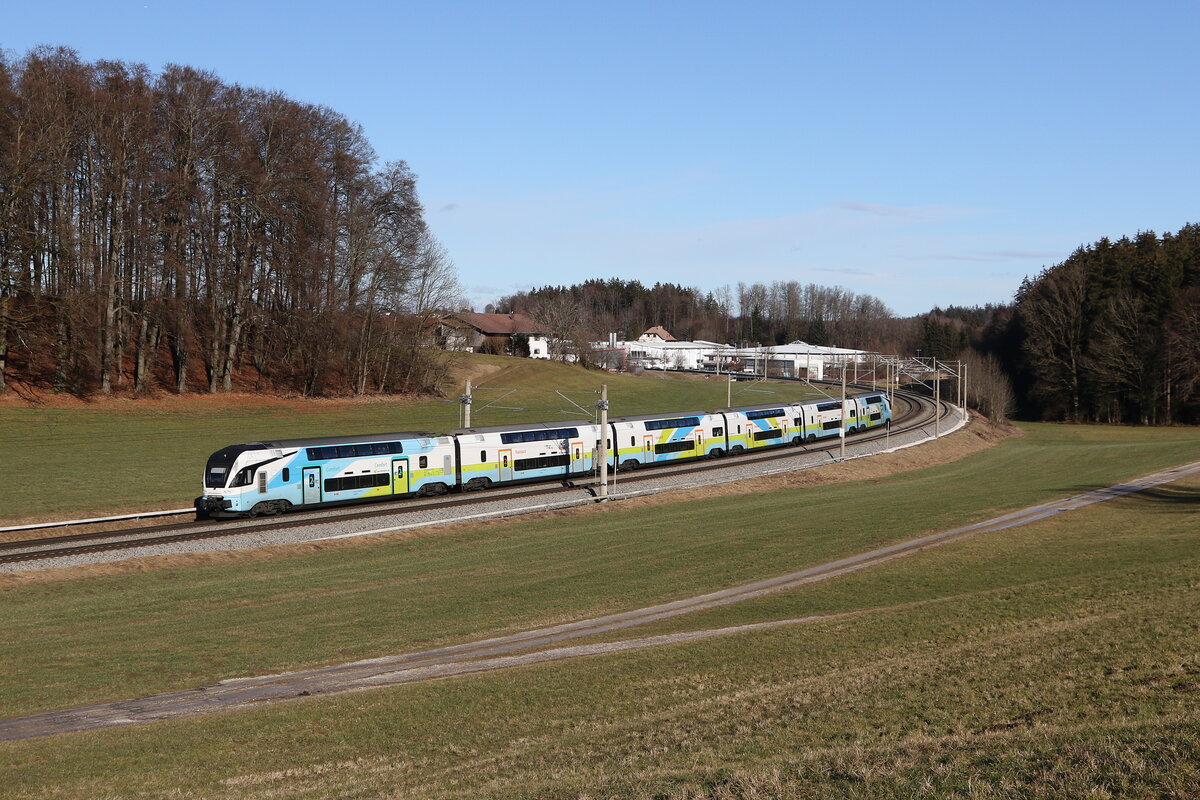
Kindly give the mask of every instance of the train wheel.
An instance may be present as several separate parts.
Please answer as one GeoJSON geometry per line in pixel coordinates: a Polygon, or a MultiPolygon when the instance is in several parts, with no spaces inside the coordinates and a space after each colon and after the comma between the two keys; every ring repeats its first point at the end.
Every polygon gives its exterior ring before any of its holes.
{"type": "Polygon", "coordinates": [[[640,465],[640,461],[629,459],[621,462],[621,469],[628,471],[636,470],[640,465]]]}
{"type": "Polygon", "coordinates": [[[807,435],[807,442],[811,444],[811,443],[815,442],[817,438],[815,434],[811,433],[807,435]]]}
{"type": "Polygon", "coordinates": [[[739,455],[745,452],[745,448],[741,445],[734,445],[730,450],[731,455],[739,455]]]}

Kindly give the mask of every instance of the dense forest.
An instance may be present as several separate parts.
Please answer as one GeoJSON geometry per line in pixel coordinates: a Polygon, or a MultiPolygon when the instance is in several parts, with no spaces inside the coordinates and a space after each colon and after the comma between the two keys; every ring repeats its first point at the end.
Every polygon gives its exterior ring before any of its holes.
{"type": "Polygon", "coordinates": [[[1023,409],[1030,416],[1049,419],[1147,424],[1198,420],[1200,408],[1200,226],[1192,224],[1173,234],[1141,233],[1115,241],[1106,238],[1078,249],[1065,261],[1022,283],[1012,308],[1001,310],[981,331],[977,346],[996,355],[1013,377],[1023,409]]]}
{"type": "Polygon", "coordinates": [[[459,295],[452,266],[424,223],[413,174],[402,161],[380,165],[361,128],[336,112],[275,93],[223,83],[214,75],[184,66],[169,66],[156,76],[140,65],[108,61],[84,63],[68,48],[40,48],[15,61],[0,57],[0,391],[23,382],[69,392],[228,390],[252,377],[260,388],[304,393],[420,390],[436,382],[436,364],[417,347],[421,313],[455,303],[459,295]]]}

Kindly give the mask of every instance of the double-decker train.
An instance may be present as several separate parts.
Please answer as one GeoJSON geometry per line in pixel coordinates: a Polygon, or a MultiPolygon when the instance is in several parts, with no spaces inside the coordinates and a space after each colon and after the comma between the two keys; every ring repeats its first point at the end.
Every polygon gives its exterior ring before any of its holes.
{"type": "MultiPolygon", "coordinates": [[[[203,494],[194,501],[198,517],[237,517],[280,513],[296,508],[476,490],[509,483],[562,480],[591,473],[599,467],[600,425],[589,420],[569,422],[529,423],[460,429],[441,435],[425,432],[401,432],[256,442],[227,446],[209,457],[203,476],[203,494]]],[[[628,470],[659,463],[720,456],[791,444],[796,445],[891,424],[892,411],[884,393],[864,393],[841,399],[611,418],[603,447],[610,469],[628,470]]]]}

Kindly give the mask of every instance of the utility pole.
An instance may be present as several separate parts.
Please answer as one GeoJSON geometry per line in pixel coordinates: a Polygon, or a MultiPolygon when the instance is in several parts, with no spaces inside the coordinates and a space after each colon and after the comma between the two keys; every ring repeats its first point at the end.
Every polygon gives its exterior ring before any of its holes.
{"type": "Polygon", "coordinates": [[[962,364],[960,367],[960,380],[962,387],[962,400],[960,407],[965,410],[967,403],[968,394],[967,394],[966,371],[966,364],[962,364]]]}
{"type": "Polygon", "coordinates": [[[731,407],[731,395],[733,379],[732,375],[729,375],[727,382],[727,402],[726,406],[727,408],[731,407]]]}
{"type": "Polygon", "coordinates": [[[840,430],[840,456],[843,461],[845,457],[846,421],[847,414],[846,405],[846,364],[843,358],[842,369],[841,400],[842,412],[842,422],[840,430]]]}
{"type": "Polygon", "coordinates": [[[471,387],[471,380],[466,379],[465,393],[460,397],[460,401],[464,408],[464,421],[463,428],[471,428],[471,406],[472,402],[471,387]]]}
{"type": "MultiPolygon", "coordinates": [[[[607,461],[608,443],[608,406],[607,385],[601,385],[601,397],[597,405],[599,412],[600,438],[598,449],[600,461],[599,470],[599,500],[603,502],[608,498],[608,465],[607,461]]],[[[616,452],[616,444],[614,440],[614,453],[616,452]]]]}
{"type": "MultiPolygon", "coordinates": [[[[935,438],[940,438],[940,381],[938,373],[935,368],[934,377],[935,413],[935,438]]],[[[936,357],[933,362],[935,367],[937,363],[936,357]]]]}

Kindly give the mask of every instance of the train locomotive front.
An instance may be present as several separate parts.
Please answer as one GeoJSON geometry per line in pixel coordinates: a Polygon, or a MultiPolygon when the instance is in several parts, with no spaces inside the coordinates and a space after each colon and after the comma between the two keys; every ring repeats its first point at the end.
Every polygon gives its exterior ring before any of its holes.
{"type": "Polygon", "coordinates": [[[396,497],[445,493],[457,483],[457,466],[453,438],[421,432],[404,432],[342,437],[327,437],[249,443],[229,446],[214,453],[206,464],[203,481],[204,493],[194,503],[198,517],[236,517],[283,513],[295,507],[310,507],[396,497]]]}

